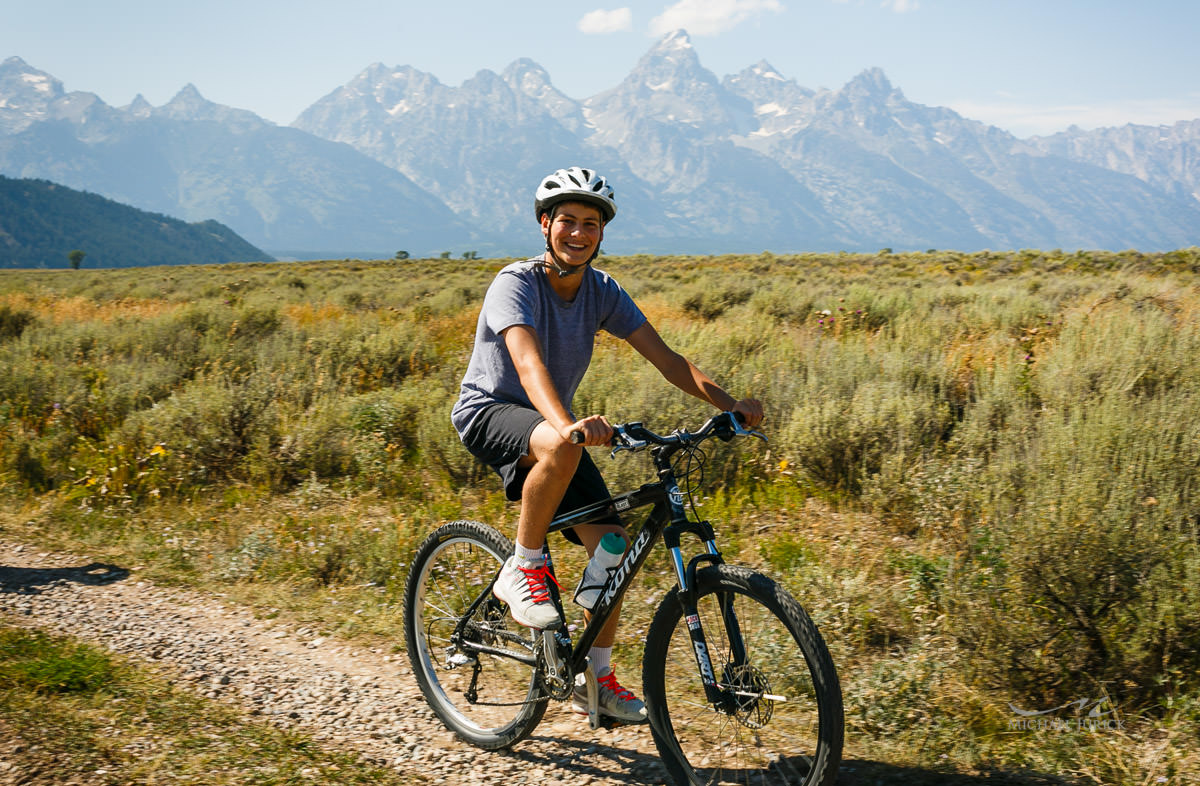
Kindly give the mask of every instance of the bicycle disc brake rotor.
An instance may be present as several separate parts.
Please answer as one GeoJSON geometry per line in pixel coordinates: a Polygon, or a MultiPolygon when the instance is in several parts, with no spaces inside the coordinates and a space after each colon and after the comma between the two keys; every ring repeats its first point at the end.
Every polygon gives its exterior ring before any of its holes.
{"type": "Polygon", "coordinates": [[[773,714],[775,701],[769,697],[772,693],[769,681],[761,670],[750,664],[738,665],[728,664],[723,671],[725,689],[733,695],[735,709],[733,714],[742,725],[752,729],[761,729],[768,724],[773,714]]]}

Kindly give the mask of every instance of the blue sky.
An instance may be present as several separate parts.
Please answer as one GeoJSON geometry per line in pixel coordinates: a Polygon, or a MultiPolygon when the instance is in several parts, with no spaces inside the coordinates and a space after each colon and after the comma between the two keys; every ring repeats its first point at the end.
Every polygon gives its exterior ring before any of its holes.
{"type": "Polygon", "coordinates": [[[155,106],[167,102],[184,84],[194,83],[209,100],[251,110],[276,123],[289,124],[302,110],[372,64],[411,65],[455,86],[482,69],[499,71],[520,56],[544,65],[558,89],[579,100],[618,84],[663,31],[676,27],[688,28],[701,63],[721,77],[764,59],[806,88],[838,88],[866,68],[879,66],[913,102],[948,107],[1022,136],[1059,131],[1074,123],[1087,129],[1128,123],[1165,124],[1200,116],[1200,3],[1195,0],[656,0],[560,0],[553,2],[478,0],[207,0],[189,3],[159,0],[0,0],[0,60],[15,55],[62,80],[67,89],[93,92],[112,105],[124,105],[140,92],[155,106]]]}

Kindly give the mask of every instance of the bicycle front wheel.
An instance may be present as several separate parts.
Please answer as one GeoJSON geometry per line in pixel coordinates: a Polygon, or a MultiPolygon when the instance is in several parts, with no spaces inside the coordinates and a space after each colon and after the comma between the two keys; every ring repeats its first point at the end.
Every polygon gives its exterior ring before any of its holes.
{"type": "Polygon", "coordinates": [[[751,570],[720,564],[697,571],[695,593],[698,619],[685,619],[677,588],[660,605],[649,629],[643,666],[644,689],[652,734],[666,768],[676,784],[786,784],[790,786],[824,786],[836,780],[843,739],[843,713],[840,689],[834,666],[820,634],[801,606],[776,582],[751,570]],[[705,691],[690,630],[699,623],[721,699],[711,702],[705,691]]]}
{"type": "Polygon", "coordinates": [[[432,709],[449,729],[477,747],[494,750],[511,746],[531,733],[547,710],[533,663],[535,642],[531,631],[513,621],[505,605],[491,595],[490,584],[514,546],[507,538],[493,528],[479,522],[457,521],[445,525],[430,535],[415,553],[405,588],[404,622],[407,650],[417,682],[432,709]]]}

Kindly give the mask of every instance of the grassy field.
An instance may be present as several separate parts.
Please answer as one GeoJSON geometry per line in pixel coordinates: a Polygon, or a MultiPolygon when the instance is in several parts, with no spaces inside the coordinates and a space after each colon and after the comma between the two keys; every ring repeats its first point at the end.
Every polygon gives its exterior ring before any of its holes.
{"type": "MultiPolygon", "coordinates": [[[[1200,776],[1200,597],[1200,248],[1162,254],[1045,252],[709,257],[631,257],[602,259],[669,342],[737,395],[755,394],[767,404],[769,442],[710,449],[701,514],[717,523],[725,556],[783,579],[819,624],[843,676],[849,755],[941,772],[1031,771],[1088,784],[1182,783],[1200,776]],[[1012,707],[1041,711],[1069,704],[1056,728],[1028,728],[1012,707]]],[[[342,262],[0,274],[0,526],[16,535],[143,565],[154,578],[210,588],[308,621],[333,634],[398,640],[400,595],[408,556],[428,531],[450,518],[477,518],[510,529],[514,516],[493,479],[460,446],[447,420],[470,350],[478,304],[501,260],[342,262]]],[[[625,345],[601,333],[597,356],[576,401],[576,412],[644,422],[658,431],[697,425],[711,413],[670,388],[625,345]]],[[[627,631],[641,630],[668,579],[661,563],[648,572],[640,603],[630,603],[627,631]]],[[[645,464],[596,454],[613,488],[645,481],[645,464]]],[[[571,576],[579,561],[561,545],[555,552],[571,576]]],[[[616,658],[630,664],[637,651],[630,643],[616,658]]]]}

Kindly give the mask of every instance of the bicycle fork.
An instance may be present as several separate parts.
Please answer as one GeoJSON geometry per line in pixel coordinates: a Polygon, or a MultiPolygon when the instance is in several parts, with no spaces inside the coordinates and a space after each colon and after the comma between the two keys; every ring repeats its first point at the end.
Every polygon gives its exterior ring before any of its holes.
{"type": "MultiPolygon", "coordinates": [[[[664,533],[667,549],[679,583],[678,595],[693,651],[708,702],[717,710],[730,715],[736,714],[741,706],[736,686],[727,684],[731,675],[723,674],[719,680],[714,668],[712,656],[696,602],[696,571],[701,564],[724,564],[715,542],[715,535],[708,521],[700,522],[687,522],[668,528],[664,533]],[[691,531],[701,537],[706,553],[693,557],[685,567],[678,536],[681,530],[691,531]]],[[[716,596],[729,647],[729,664],[724,671],[736,673],[747,663],[747,655],[739,623],[733,608],[733,597],[731,593],[718,593],[716,596]]]]}

